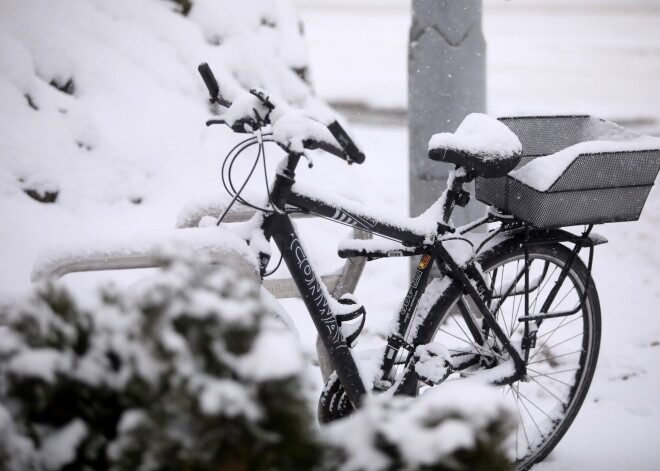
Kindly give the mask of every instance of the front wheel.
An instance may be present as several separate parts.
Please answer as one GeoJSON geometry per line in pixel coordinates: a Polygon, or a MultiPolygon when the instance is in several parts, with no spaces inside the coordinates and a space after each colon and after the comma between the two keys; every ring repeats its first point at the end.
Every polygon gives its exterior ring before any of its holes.
{"type": "MultiPolygon", "coordinates": [[[[566,312],[580,306],[575,314],[543,320],[538,327],[536,346],[530,350],[526,363],[528,376],[523,380],[502,387],[502,393],[518,415],[518,426],[508,445],[518,470],[526,470],[546,457],[570,427],[585,398],[595,370],[600,342],[600,308],[596,289],[583,262],[577,256],[568,268],[568,274],[553,298],[551,294],[570,258],[571,251],[560,244],[529,246],[530,266],[528,297],[531,313],[538,313],[545,304],[549,304],[547,312],[566,312]]],[[[524,315],[525,291],[524,279],[520,276],[525,263],[524,249],[518,243],[505,243],[482,255],[480,261],[487,283],[494,294],[491,309],[497,308],[496,319],[515,345],[520,343],[524,330],[524,323],[517,320],[524,315]]],[[[477,344],[470,332],[465,313],[461,315],[453,308],[461,297],[457,296],[451,304],[445,304],[444,312],[437,313],[442,321],[433,340],[447,346],[453,358],[476,352],[482,357],[481,366],[505,360],[503,350],[491,332],[486,331],[486,338],[482,345],[477,344]]],[[[476,325],[481,325],[480,318],[475,309],[469,309],[468,322],[471,317],[476,325]]],[[[460,375],[456,374],[446,380],[458,379],[460,375]]]]}

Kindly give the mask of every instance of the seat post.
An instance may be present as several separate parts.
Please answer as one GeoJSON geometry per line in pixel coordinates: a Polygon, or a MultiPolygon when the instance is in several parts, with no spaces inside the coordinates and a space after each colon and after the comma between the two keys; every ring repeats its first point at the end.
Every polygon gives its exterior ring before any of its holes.
{"type": "Polygon", "coordinates": [[[466,171],[463,167],[457,166],[455,170],[449,173],[446,189],[441,197],[443,201],[443,214],[442,221],[445,225],[450,226],[450,220],[454,209],[456,205],[463,207],[469,202],[470,197],[470,193],[463,189],[464,185],[474,180],[475,176],[473,172],[466,171]]]}

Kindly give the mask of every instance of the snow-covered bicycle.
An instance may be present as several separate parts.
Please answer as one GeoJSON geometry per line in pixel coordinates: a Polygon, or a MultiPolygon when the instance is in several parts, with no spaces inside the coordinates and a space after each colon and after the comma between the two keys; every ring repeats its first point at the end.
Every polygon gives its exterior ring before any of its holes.
{"type": "Polygon", "coordinates": [[[473,376],[501,387],[517,412],[520,424],[510,442],[512,455],[521,471],[546,457],[569,428],[584,401],[595,370],[599,349],[601,322],[598,295],[591,275],[594,247],[607,241],[591,232],[594,224],[637,219],[660,167],[659,141],[629,132],[609,122],[586,116],[496,119],[476,114],[468,116],[455,133],[436,134],[429,143],[430,159],[455,164],[445,191],[434,205],[418,218],[399,218],[339,197],[320,194],[296,182],[296,169],[308,149],[322,149],[351,163],[363,163],[365,155],[337,121],[325,125],[279,102],[263,90],[251,90],[230,103],[223,98],[208,64],[199,67],[212,101],[228,108],[221,118],[208,121],[207,125],[224,123],[237,132],[253,134],[230,153],[224,165],[229,168],[242,151],[255,145],[260,149],[251,171],[265,157],[264,142],[273,141],[287,152],[269,189],[267,204],[260,208],[246,201],[231,180],[224,187],[238,200],[257,209],[250,244],[258,250],[261,277],[268,275],[270,240],[275,242],[316,327],[333,371],[319,400],[319,419],[324,423],[350,414],[370,392],[414,396],[443,382],[473,376]],[[351,295],[334,300],[312,268],[289,215],[299,212],[309,213],[380,236],[376,239],[344,241],[339,250],[340,257],[421,257],[372,376],[362,376],[351,348],[364,324],[365,308],[351,295]],[[476,180],[476,198],[491,205],[486,217],[456,229],[450,219],[456,206],[465,206],[471,198],[464,185],[476,180]],[[561,227],[585,225],[577,234],[561,227]],[[586,265],[578,254],[586,252],[586,265]]]}

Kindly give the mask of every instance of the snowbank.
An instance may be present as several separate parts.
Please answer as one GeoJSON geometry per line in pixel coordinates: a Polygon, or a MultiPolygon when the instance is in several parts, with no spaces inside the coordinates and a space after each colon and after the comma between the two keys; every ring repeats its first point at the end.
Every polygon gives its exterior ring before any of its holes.
{"type": "Polygon", "coordinates": [[[219,0],[194,0],[187,16],[177,11],[177,3],[164,0],[116,1],[88,0],[6,0],[0,20],[0,119],[5,124],[0,131],[0,197],[12,196],[29,189],[36,198],[53,200],[70,207],[85,199],[105,204],[121,201],[137,203],[157,196],[159,186],[168,185],[174,190],[199,178],[199,166],[213,146],[222,150],[232,143],[214,140],[212,134],[204,132],[203,123],[212,110],[204,103],[206,92],[195,68],[204,60],[212,66],[224,95],[231,99],[245,89],[263,86],[298,107],[324,108],[313,96],[309,84],[300,77],[307,75],[306,53],[298,16],[286,0],[249,1],[219,0]]]}

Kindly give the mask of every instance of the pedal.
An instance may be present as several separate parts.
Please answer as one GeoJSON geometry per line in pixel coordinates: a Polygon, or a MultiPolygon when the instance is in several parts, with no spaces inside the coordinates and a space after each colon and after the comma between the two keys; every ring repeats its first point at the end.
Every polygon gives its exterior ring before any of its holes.
{"type": "Polygon", "coordinates": [[[429,344],[418,346],[415,351],[414,357],[415,365],[415,372],[418,376],[419,380],[430,386],[437,385],[443,381],[454,371],[451,361],[451,356],[446,346],[439,343],[429,343],[429,344]]]}
{"type": "Polygon", "coordinates": [[[341,305],[353,307],[355,309],[349,309],[344,312],[335,313],[336,320],[341,329],[349,348],[353,348],[355,345],[358,337],[364,327],[366,319],[366,310],[351,293],[347,293],[337,300],[341,305]],[[348,322],[356,320],[358,317],[362,317],[360,321],[348,324],[348,322]]]}

